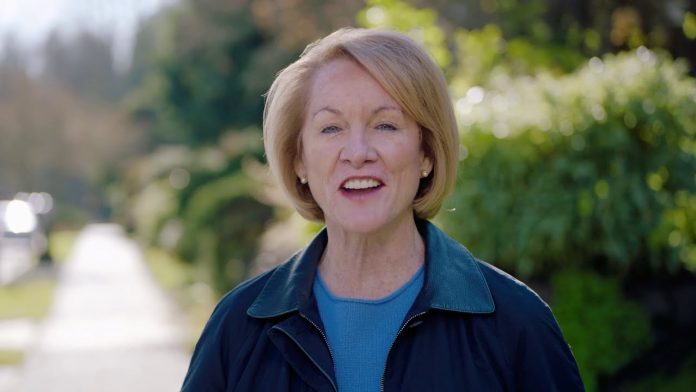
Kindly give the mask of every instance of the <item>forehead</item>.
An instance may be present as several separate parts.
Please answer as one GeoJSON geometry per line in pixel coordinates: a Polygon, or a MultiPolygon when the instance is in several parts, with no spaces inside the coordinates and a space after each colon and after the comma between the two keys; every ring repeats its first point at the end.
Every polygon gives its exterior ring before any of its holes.
{"type": "Polygon", "coordinates": [[[309,106],[328,104],[327,100],[349,99],[353,98],[357,100],[368,98],[379,100],[383,103],[398,106],[391,96],[385,91],[377,80],[357,62],[349,58],[341,57],[329,61],[320,66],[310,82],[309,99],[309,106]]]}
{"type": "Polygon", "coordinates": [[[315,73],[313,80],[314,83],[328,82],[338,78],[339,77],[348,74],[354,75],[357,74],[365,74],[370,76],[358,62],[351,58],[346,56],[341,56],[329,60],[320,65],[315,73]]]}

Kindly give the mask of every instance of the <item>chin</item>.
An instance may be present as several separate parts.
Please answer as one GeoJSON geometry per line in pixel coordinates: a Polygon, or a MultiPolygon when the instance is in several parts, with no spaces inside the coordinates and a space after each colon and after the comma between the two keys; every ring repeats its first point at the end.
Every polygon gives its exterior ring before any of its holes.
{"type": "Polygon", "coordinates": [[[373,214],[368,213],[358,214],[355,213],[346,215],[336,217],[333,221],[334,225],[344,231],[359,234],[366,234],[375,233],[393,225],[395,222],[394,217],[382,216],[372,213],[373,214]]]}

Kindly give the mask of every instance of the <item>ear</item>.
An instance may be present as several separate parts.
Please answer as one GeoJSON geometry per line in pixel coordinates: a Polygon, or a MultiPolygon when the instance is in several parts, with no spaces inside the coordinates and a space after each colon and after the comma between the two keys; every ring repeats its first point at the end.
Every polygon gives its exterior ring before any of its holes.
{"type": "Polygon", "coordinates": [[[298,156],[294,164],[294,169],[295,173],[298,178],[305,177],[307,176],[307,172],[301,156],[298,156]]]}
{"type": "Polygon", "coordinates": [[[421,156],[421,160],[420,171],[421,173],[425,171],[431,173],[434,167],[433,160],[429,155],[425,146],[423,133],[425,132],[423,127],[419,125],[419,142],[421,146],[420,150],[421,156]]]}

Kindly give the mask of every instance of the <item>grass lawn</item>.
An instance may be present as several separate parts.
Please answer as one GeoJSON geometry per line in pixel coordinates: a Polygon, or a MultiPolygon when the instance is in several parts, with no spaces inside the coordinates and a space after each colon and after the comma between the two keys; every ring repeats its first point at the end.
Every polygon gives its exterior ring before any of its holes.
{"type": "Polygon", "coordinates": [[[21,351],[0,351],[0,366],[16,366],[22,363],[25,354],[21,351]]]}
{"type": "Polygon", "coordinates": [[[79,231],[67,230],[59,230],[50,234],[49,239],[49,251],[54,261],[60,263],[66,260],[70,253],[79,231]]]}
{"type": "MultiPolygon", "coordinates": [[[[53,294],[55,287],[55,279],[51,276],[43,276],[21,281],[5,286],[0,286],[0,321],[4,320],[20,318],[25,319],[30,319],[39,322],[48,312],[52,302],[53,294]]],[[[0,347],[0,366],[17,366],[21,364],[24,358],[24,352],[14,349],[4,350],[0,347]]]]}
{"type": "MultiPolygon", "coordinates": [[[[27,318],[39,321],[48,313],[51,304],[56,283],[54,274],[39,273],[33,276],[29,276],[5,286],[0,286],[0,319],[27,318]]],[[[77,235],[76,231],[56,231],[49,236],[49,249],[54,260],[59,261],[65,260],[70,252],[77,235]]]]}
{"type": "MultiPolygon", "coordinates": [[[[14,319],[29,319],[39,323],[48,313],[51,306],[56,285],[55,273],[47,273],[37,270],[36,273],[31,272],[26,276],[6,286],[0,286],[0,321],[14,319]]],[[[53,260],[58,263],[66,259],[72,248],[77,232],[69,231],[59,231],[52,233],[49,237],[49,247],[53,260]]],[[[24,358],[24,352],[14,349],[4,350],[0,349],[0,366],[17,366],[21,364],[24,358]]]]}
{"type": "Polygon", "coordinates": [[[37,321],[43,318],[47,314],[51,304],[56,281],[51,277],[36,277],[38,278],[18,282],[5,286],[0,286],[0,320],[18,318],[29,318],[37,321]]]}

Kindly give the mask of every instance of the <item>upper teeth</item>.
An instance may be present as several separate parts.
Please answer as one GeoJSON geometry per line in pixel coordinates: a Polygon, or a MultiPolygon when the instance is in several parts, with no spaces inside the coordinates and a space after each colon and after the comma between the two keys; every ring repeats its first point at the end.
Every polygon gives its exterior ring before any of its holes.
{"type": "Polygon", "coordinates": [[[376,187],[380,185],[380,182],[374,179],[351,179],[344,184],[344,188],[349,189],[363,189],[376,187]]]}

